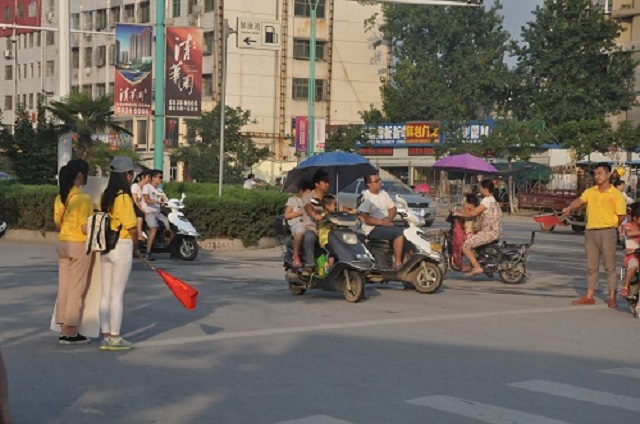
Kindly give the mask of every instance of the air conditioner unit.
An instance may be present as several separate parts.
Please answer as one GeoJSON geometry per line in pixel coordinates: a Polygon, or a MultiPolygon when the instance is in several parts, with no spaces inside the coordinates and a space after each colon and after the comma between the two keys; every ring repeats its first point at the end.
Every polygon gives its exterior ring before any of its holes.
{"type": "Polygon", "coordinates": [[[14,53],[13,50],[5,50],[4,53],[4,57],[7,59],[12,59],[14,57],[14,53]]]}
{"type": "Polygon", "coordinates": [[[78,79],[79,77],[79,70],[78,68],[74,68],[72,74],[74,79],[78,79]]]}
{"type": "Polygon", "coordinates": [[[85,39],[85,40],[90,41],[91,41],[92,34],[86,33],[84,33],[83,35],[85,39]]]}
{"type": "Polygon", "coordinates": [[[203,9],[201,5],[197,4],[195,5],[193,5],[191,9],[191,14],[194,15],[199,15],[202,13],[203,9]]]}
{"type": "Polygon", "coordinates": [[[87,66],[84,68],[84,72],[86,76],[90,76],[92,71],[92,68],[89,66],[87,66]]]}
{"type": "Polygon", "coordinates": [[[46,19],[49,23],[53,23],[55,19],[55,15],[54,12],[51,11],[46,13],[46,19]]]}
{"type": "Polygon", "coordinates": [[[96,62],[95,60],[96,66],[100,67],[105,66],[105,60],[104,56],[100,56],[96,57],[96,62]]]}
{"type": "Polygon", "coordinates": [[[80,40],[80,34],[78,33],[72,33],[72,43],[77,44],[75,45],[79,44],[80,40]]]}

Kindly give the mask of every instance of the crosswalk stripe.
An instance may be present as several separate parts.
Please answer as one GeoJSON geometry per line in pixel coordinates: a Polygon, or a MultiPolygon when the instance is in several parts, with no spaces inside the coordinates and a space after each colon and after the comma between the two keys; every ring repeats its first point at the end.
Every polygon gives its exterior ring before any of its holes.
{"type": "Polygon", "coordinates": [[[640,412],[640,398],[636,398],[583,388],[566,384],[542,380],[532,380],[523,382],[509,384],[509,386],[546,394],[556,396],[607,406],[623,409],[636,412],[640,412]]]}
{"type": "Polygon", "coordinates": [[[640,379],[640,369],[636,368],[621,367],[621,368],[602,370],[600,372],[608,374],[616,375],[636,379],[640,379]]]}
{"type": "Polygon", "coordinates": [[[536,424],[567,424],[566,422],[557,420],[542,416],[492,405],[485,404],[460,398],[441,395],[437,395],[409,400],[407,402],[415,405],[424,406],[488,423],[495,424],[519,423],[536,424]]]}
{"type": "Polygon", "coordinates": [[[316,415],[294,420],[281,422],[277,424],[353,424],[346,421],[341,420],[325,415],[316,415]]]}

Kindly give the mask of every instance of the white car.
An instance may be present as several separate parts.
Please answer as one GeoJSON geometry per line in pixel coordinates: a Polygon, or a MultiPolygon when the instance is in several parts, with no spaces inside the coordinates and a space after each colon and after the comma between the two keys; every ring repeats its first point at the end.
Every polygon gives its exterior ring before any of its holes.
{"type": "MultiPolygon", "coordinates": [[[[424,220],[424,226],[431,226],[435,220],[436,212],[435,204],[432,198],[428,195],[420,195],[414,192],[410,187],[399,180],[394,180],[382,179],[382,188],[394,199],[397,194],[401,194],[415,214],[424,220]]],[[[356,208],[358,199],[362,192],[367,189],[364,179],[360,178],[350,184],[337,194],[337,202],[348,208],[356,208]]],[[[402,219],[397,215],[393,222],[399,225],[403,223],[402,219]]],[[[395,203],[399,213],[404,210],[404,206],[399,203],[395,203]]]]}

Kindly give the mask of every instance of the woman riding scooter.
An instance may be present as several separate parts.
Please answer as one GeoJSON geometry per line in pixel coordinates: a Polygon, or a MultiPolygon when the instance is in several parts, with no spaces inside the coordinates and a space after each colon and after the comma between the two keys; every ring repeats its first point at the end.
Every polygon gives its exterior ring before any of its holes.
{"type": "Polygon", "coordinates": [[[499,240],[502,235],[502,212],[499,205],[493,196],[494,186],[493,182],[487,179],[482,181],[480,185],[480,193],[483,199],[478,207],[468,212],[452,212],[454,217],[474,218],[482,214],[482,222],[480,231],[466,239],[462,248],[462,252],[469,261],[471,265],[471,271],[465,274],[468,276],[473,276],[481,274],[485,271],[478,262],[473,251],[478,247],[499,240]]]}

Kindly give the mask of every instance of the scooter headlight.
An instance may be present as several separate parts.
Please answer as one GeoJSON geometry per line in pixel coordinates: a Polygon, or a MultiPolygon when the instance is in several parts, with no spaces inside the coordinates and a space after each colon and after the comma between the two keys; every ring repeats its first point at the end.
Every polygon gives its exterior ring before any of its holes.
{"type": "Polygon", "coordinates": [[[343,234],[342,235],[343,241],[347,244],[354,245],[358,243],[358,238],[356,234],[352,233],[345,233],[343,234]]]}

